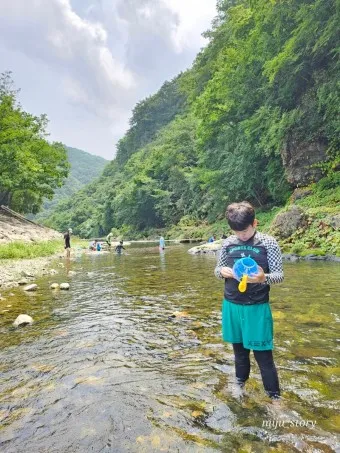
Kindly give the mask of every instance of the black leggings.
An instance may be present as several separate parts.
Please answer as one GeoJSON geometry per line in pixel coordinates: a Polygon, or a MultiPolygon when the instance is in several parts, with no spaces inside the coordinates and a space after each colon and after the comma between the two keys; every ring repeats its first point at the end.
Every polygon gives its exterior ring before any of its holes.
{"type": "MultiPolygon", "coordinates": [[[[276,368],[273,359],[273,355],[271,350],[259,351],[254,350],[254,357],[260,369],[263,383],[265,390],[271,398],[278,398],[280,394],[279,382],[276,368]]],[[[242,343],[233,343],[233,346],[235,358],[235,365],[236,377],[239,384],[243,385],[249,377],[250,371],[250,358],[249,360],[250,349],[244,348],[242,343]]]]}

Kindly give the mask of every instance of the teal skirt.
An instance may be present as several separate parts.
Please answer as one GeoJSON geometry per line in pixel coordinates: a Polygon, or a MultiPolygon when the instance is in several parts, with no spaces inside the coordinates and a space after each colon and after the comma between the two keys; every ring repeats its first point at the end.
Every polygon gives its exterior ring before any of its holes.
{"type": "Polygon", "coordinates": [[[222,335],[224,341],[232,343],[242,343],[245,348],[255,350],[273,350],[273,319],[269,302],[260,304],[246,305],[239,305],[223,299],[222,308],[222,335]]]}

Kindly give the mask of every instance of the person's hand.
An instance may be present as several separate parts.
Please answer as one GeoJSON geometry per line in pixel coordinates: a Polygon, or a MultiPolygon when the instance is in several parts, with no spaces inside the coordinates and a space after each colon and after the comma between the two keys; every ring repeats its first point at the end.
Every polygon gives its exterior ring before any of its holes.
{"type": "Polygon", "coordinates": [[[222,276],[222,277],[227,278],[235,278],[233,273],[232,268],[228,267],[222,267],[220,271],[220,272],[222,276]]]}
{"type": "Polygon", "coordinates": [[[247,281],[249,283],[264,283],[266,278],[263,270],[259,265],[258,268],[258,272],[257,274],[252,276],[248,276],[247,281]]]}

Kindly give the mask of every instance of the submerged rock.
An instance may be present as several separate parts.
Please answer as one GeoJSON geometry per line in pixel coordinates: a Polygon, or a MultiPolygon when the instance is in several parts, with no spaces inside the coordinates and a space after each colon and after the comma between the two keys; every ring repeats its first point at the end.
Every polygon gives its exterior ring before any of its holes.
{"type": "Polygon", "coordinates": [[[61,283],[60,285],[60,289],[63,290],[69,290],[70,286],[69,283],[61,283]]]}
{"type": "Polygon", "coordinates": [[[181,311],[176,311],[170,315],[170,318],[177,318],[188,317],[189,315],[189,313],[185,311],[179,312],[181,311]]]}
{"type": "Polygon", "coordinates": [[[36,291],[38,289],[38,285],[36,284],[30,284],[32,285],[28,285],[24,287],[24,290],[27,291],[36,291]]]}
{"type": "Polygon", "coordinates": [[[323,255],[322,255],[309,254],[304,256],[304,259],[308,261],[317,260],[325,260],[325,256],[323,255]]]}
{"type": "Polygon", "coordinates": [[[300,259],[298,255],[294,254],[282,254],[283,261],[284,260],[290,261],[292,262],[296,262],[300,260],[298,259],[300,259]]]}
{"type": "Polygon", "coordinates": [[[224,432],[228,432],[232,430],[234,426],[236,417],[226,404],[218,404],[215,408],[213,413],[206,419],[205,424],[211,429],[220,431],[224,432]]]}
{"type": "Polygon", "coordinates": [[[18,285],[23,286],[23,285],[27,285],[28,284],[28,280],[27,279],[23,279],[19,281],[18,280],[18,285]]]}
{"type": "Polygon", "coordinates": [[[57,283],[53,283],[50,285],[50,289],[59,289],[59,284],[57,283]]]}
{"type": "Polygon", "coordinates": [[[340,262],[340,256],[335,256],[327,255],[326,258],[328,261],[339,262],[340,262]]]}
{"type": "Polygon", "coordinates": [[[24,314],[20,314],[13,323],[13,326],[16,327],[21,326],[19,325],[23,325],[32,324],[33,323],[33,319],[31,316],[24,314]]]}
{"type": "Polygon", "coordinates": [[[24,277],[30,277],[32,278],[36,276],[32,273],[24,270],[21,272],[21,275],[24,277]]]}

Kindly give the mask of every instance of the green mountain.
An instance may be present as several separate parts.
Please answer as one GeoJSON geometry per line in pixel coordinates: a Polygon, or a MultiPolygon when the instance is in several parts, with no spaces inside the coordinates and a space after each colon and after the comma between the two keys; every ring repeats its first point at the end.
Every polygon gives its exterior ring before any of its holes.
{"type": "Polygon", "coordinates": [[[63,186],[55,190],[53,199],[44,201],[42,209],[34,218],[37,221],[42,221],[47,218],[58,204],[60,202],[70,197],[92,181],[100,175],[108,161],[100,156],[96,156],[76,148],[66,147],[68,160],[70,164],[70,172],[63,186]]]}
{"type": "Polygon", "coordinates": [[[175,225],[187,226],[215,222],[223,218],[226,205],[232,201],[248,200],[260,209],[284,206],[295,188],[309,186],[324,177],[323,187],[333,190],[332,211],[336,210],[340,162],[339,115],[340,97],[338,77],[339,71],[339,39],[335,0],[292,0],[288,1],[248,0],[218,0],[218,14],[206,36],[210,42],[198,55],[190,69],[164,85],[157,93],[137,104],[132,113],[129,130],[118,143],[116,158],[106,166],[101,177],[58,205],[46,223],[61,231],[71,225],[75,233],[85,237],[102,235],[113,229],[125,235],[148,235],[153,230],[161,228],[171,229],[175,225]]]}

